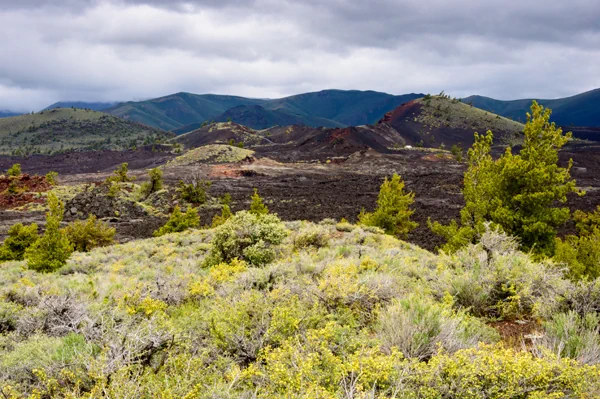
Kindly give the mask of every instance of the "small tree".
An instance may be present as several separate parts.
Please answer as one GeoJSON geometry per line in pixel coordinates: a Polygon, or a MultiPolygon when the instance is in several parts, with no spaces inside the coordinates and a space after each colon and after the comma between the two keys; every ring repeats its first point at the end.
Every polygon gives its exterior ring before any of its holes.
{"type": "Polygon", "coordinates": [[[150,169],[148,173],[151,181],[142,184],[141,189],[142,194],[147,197],[151,194],[156,192],[162,189],[163,183],[163,173],[161,169],[157,168],[152,168],[154,169],[150,169]]]}
{"type": "Polygon", "coordinates": [[[181,198],[186,201],[195,204],[205,204],[207,197],[206,190],[213,184],[209,181],[205,181],[196,176],[192,178],[190,182],[186,183],[184,180],[179,180],[178,186],[179,184],[178,190],[181,194],[181,198]]]}
{"type": "Polygon", "coordinates": [[[251,203],[249,211],[252,214],[257,215],[255,216],[265,215],[269,213],[269,211],[266,205],[264,204],[262,199],[258,193],[258,189],[254,188],[254,192],[251,198],[251,203]]]}
{"type": "Polygon", "coordinates": [[[38,232],[38,227],[36,223],[26,226],[20,223],[18,223],[10,227],[7,237],[0,248],[0,261],[17,260],[23,260],[24,253],[29,247],[39,239],[38,232]]]}
{"type": "Polygon", "coordinates": [[[363,225],[381,227],[387,234],[404,237],[419,225],[415,222],[411,221],[410,218],[414,212],[409,208],[414,201],[414,192],[404,193],[404,183],[398,175],[394,174],[390,180],[386,177],[380,189],[377,202],[377,207],[373,213],[367,213],[363,210],[359,215],[359,223],[363,225]]]}
{"type": "Polygon", "coordinates": [[[228,204],[224,204],[222,205],[221,214],[219,215],[215,215],[213,218],[211,227],[215,228],[221,225],[227,221],[232,215],[231,209],[230,208],[228,204]]]}
{"type": "Polygon", "coordinates": [[[11,176],[16,177],[21,175],[22,173],[21,166],[19,163],[15,163],[9,168],[7,172],[8,176],[11,176]]]}
{"type": "Polygon", "coordinates": [[[135,180],[135,177],[128,176],[128,163],[123,163],[114,170],[113,174],[106,179],[106,183],[109,184],[113,182],[116,183],[120,183],[131,182],[135,180]]]}
{"type": "Polygon", "coordinates": [[[111,228],[107,223],[97,220],[96,215],[90,215],[87,220],[84,221],[78,220],[70,224],[61,231],[66,235],[73,246],[75,251],[87,252],[94,248],[105,246],[112,244],[116,233],[115,228],[111,228]]]}
{"type": "Polygon", "coordinates": [[[490,154],[493,136],[489,130],[485,136],[476,134],[473,146],[468,152],[468,168],[464,176],[463,194],[465,201],[465,206],[461,212],[461,225],[454,221],[447,226],[429,222],[431,230],[447,239],[447,243],[441,248],[451,253],[471,242],[476,242],[485,230],[484,222],[491,222],[491,228],[500,227],[505,233],[519,238],[522,248],[527,251],[532,250],[537,254],[549,256],[553,255],[557,228],[565,223],[571,215],[568,208],[554,206],[558,202],[565,202],[567,193],[577,192],[574,180],[570,176],[571,161],[566,169],[558,166],[558,150],[566,144],[571,134],[562,135],[562,130],[549,121],[551,111],[542,107],[534,101],[524,130],[524,143],[520,154],[514,155],[509,147],[498,160],[493,160],[490,154]]]}
{"type": "Polygon", "coordinates": [[[58,184],[58,172],[54,171],[50,171],[45,175],[46,180],[50,185],[55,186],[58,184]]]}
{"type": "Polygon", "coordinates": [[[64,265],[73,251],[73,247],[66,235],[61,232],[60,227],[64,212],[64,205],[52,192],[48,196],[48,202],[49,210],[46,214],[46,223],[44,235],[26,250],[24,257],[30,269],[40,272],[52,272],[64,265]]]}
{"type": "Polygon", "coordinates": [[[200,220],[198,213],[197,208],[189,207],[185,213],[182,213],[179,206],[175,206],[170,218],[165,225],[152,234],[156,237],[167,234],[184,231],[190,228],[195,228],[199,226],[200,220]]]}

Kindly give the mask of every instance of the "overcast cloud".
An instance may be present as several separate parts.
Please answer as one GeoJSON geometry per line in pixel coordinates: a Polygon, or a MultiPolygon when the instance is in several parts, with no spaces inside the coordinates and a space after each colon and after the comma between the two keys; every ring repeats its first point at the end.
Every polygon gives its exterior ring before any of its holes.
{"type": "Polygon", "coordinates": [[[445,91],[453,96],[480,94],[502,99],[561,97],[600,87],[600,8],[597,0],[546,1],[542,0],[492,2],[477,0],[220,0],[190,1],[127,0],[113,1],[77,0],[36,1],[31,0],[0,1],[0,108],[21,111],[38,110],[58,100],[106,101],[146,99],[177,92],[232,94],[255,97],[278,97],[328,88],[374,90],[396,94],[445,91]]]}

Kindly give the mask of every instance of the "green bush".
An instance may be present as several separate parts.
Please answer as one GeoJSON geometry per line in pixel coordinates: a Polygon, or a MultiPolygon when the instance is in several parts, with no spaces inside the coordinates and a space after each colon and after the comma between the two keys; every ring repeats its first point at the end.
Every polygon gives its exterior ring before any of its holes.
{"type": "Polygon", "coordinates": [[[193,179],[193,182],[187,183],[182,180],[179,181],[178,186],[179,184],[178,190],[180,193],[182,199],[190,203],[197,204],[205,204],[207,196],[206,191],[212,184],[210,181],[204,181],[197,179],[193,179]]]}
{"type": "Polygon", "coordinates": [[[167,234],[184,231],[190,228],[194,228],[198,227],[200,223],[200,219],[197,208],[188,207],[185,213],[181,212],[180,206],[175,206],[171,215],[166,224],[154,232],[155,237],[167,234]]]}
{"type": "Polygon", "coordinates": [[[58,172],[53,171],[49,171],[45,176],[46,180],[50,185],[55,186],[58,184],[58,172]]]}
{"type": "Polygon", "coordinates": [[[414,201],[414,193],[404,193],[404,183],[398,175],[394,174],[390,180],[386,178],[381,186],[377,202],[377,207],[373,213],[367,213],[363,210],[359,216],[359,223],[368,226],[373,226],[382,228],[387,234],[394,235],[398,237],[406,237],[407,234],[419,225],[409,219],[414,212],[408,208],[414,201]]]}
{"type": "Polygon", "coordinates": [[[141,192],[144,197],[147,197],[156,192],[162,189],[163,183],[163,173],[161,169],[157,168],[152,168],[154,169],[150,169],[148,173],[151,181],[143,183],[140,189],[141,192]]]}
{"type": "Polygon", "coordinates": [[[73,246],[75,251],[83,252],[87,252],[94,248],[106,246],[112,244],[116,233],[115,228],[111,228],[107,223],[97,220],[96,215],[90,215],[87,220],[84,221],[78,220],[69,224],[67,227],[62,230],[73,246]]]}
{"type": "Polygon", "coordinates": [[[221,213],[220,215],[215,215],[213,218],[211,226],[213,228],[217,227],[221,225],[230,218],[232,217],[232,213],[230,208],[228,204],[224,203],[222,206],[221,213]]]}
{"type": "Polygon", "coordinates": [[[20,223],[18,223],[10,227],[7,237],[0,248],[0,261],[17,260],[23,260],[24,254],[27,248],[28,248],[39,239],[38,232],[38,227],[36,223],[26,226],[20,223]]]}
{"type": "Polygon", "coordinates": [[[49,210],[46,214],[46,223],[44,235],[40,238],[26,250],[24,257],[30,269],[40,272],[53,272],[65,264],[73,251],[73,247],[66,236],[61,232],[60,227],[64,212],[64,205],[52,192],[48,196],[48,202],[49,210]]]}
{"type": "Polygon", "coordinates": [[[135,177],[128,176],[128,163],[123,163],[113,171],[113,175],[109,176],[106,180],[106,184],[115,183],[123,183],[135,181],[135,177]]]}
{"type": "Polygon", "coordinates": [[[544,256],[553,256],[557,229],[570,218],[570,210],[565,207],[556,207],[555,203],[564,203],[568,193],[578,192],[574,180],[570,177],[571,162],[567,168],[558,167],[558,151],[570,138],[571,134],[562,135],[562,130],[549,121],[551,111],[534,102],[525,127],[523,148],[518,155],[514,155],[509,147],[499,159],[494,160],[490,153],[493,137],[492,132],[488,131],[486,136],[475,133],[475,142],[468,152],[468,169],[465,173],[463,193],[466,205],[461,211],[461,225],[453,220],[449,226],[428,222],[433,232],[445,238],[447,242],[442,248],[445,252],[453,252],[470,243],[475,243],[484,231],[484,223],[489,222],[500,227],[509,235],[519,238],[522,249],[544,256]]]}
{"type": "Polygon", "coordinates": [[[298,232],[294,238],[294,248],[299,249],[310,247],[319,248],[326,247],[330,240],[331,235],[328,229],[320,226],[311,226],[298,232]]]}
{"type": "Polygon", "coordinates": [[[258,193],[258,191],[255,187],[253,194],[251,198],[251,203],[249,211],[252,214],[257,215],[255,216],[265,215],[269,213],[269,211],[266,205],[264,204],[262,199],[258,193]]]}
{"type": "Polygon", "coordinates": [[[7,171],[8,176],[17,177],[21,175],[22,174],[21,165],[18,163],[16,163],[12,165],[7,171]]]}
{"type": "Polygon", "coordinates": [[[210,253],[204,264],[210,266],[223,262],[229,262],[236,258],[247,261],[251,265],[259,266],[269,263],[275,258],[275,252],[273,246],[281,243],[288,233],[278,217],[272,214],[258,215],[245,211],[240,211],[216,229],[210,253]]]}

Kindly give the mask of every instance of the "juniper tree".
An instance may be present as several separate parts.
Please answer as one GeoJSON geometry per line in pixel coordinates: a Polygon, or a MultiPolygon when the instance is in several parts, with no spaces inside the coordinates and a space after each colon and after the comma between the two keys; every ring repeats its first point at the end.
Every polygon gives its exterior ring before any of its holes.
{"type": "Polygon", "coordinates": [[[414,212],[410,207],[414,201],[414,192],[404,193],[404,183],[398,174],[394,174],[391,179],[386,178],[381,186],[377,201],[377,207],[373,213],[367,213],[363,210],[359,215],[359,223],[364,225],[381,227],[387,234],[404,237],[419,225],[415,222],[411,221],[410,218],[414,212]]]}
{"type": "Polygon", "coordinates": [[[563,134],[561,129],[549,122],[551,111],[533,101],[524,130],[524,140],[522,150],[515,156],[509,147],[500,158],[494,160],[490,153],[493,140],[493,133],[489,130],[486,135],[475,134],[475,141],[472,148],[468,150],[468,168],[465,172],[463,194],[466,206],[461,210],[460,226],[455,220],[445,227],[437,222],[429,224],[433,231],[447,239],[447,243],[441,249],[452,252],[469,243],[476,242],[485,230],[484,223],[489,222],[493,228],[499,227],[506,233],[519,239],[522,249],[531,250],[540,255],[550,256],[554,253],[556,230],[570,218],[570,210],[566,207],[556,206],[556,203],[564,203],[568,193],[577,192],[575,181],[570,177],[571,160],[566,168],[558,166],[558,152],[569,140],[571,133],[563,134]]]}

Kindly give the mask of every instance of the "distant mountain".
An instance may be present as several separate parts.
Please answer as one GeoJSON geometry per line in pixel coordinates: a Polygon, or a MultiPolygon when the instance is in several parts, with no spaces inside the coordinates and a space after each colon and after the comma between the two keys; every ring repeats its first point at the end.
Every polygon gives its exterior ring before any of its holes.
{"type": "Polygon", "coordinates": [[[167,130],[172,130],[180,134],[199,128],[206,121],[226,121],[230,118],[234,122],[246,125],[256,129],[262,129],[277,125],[298,124],[312,126],[337,127],[375,123],[387,112],[405,102],[423,96],[423,94],[410,94],[397,96],[373,91],[357,91],[325,90],[320,92],[308,93],[277,99],[252,99],[232,96],[212,95],[196,95],[188,93],[179,93],[147,101],[122,103],[104,111],[119,117],[167,130]]]}
{"type": "Polygon", "coordinates": [[[21,115],[18,113],[7,111],[0,111],[0,118],[5,118],[15,116],[21,115]]]}
{"type": "Polygon", "coordinates": [[[53,104],[45,108],[44,110],[47,110],[59,108],[72,108],[87,109],[97,111],[101,111],[114,106],[119,102],[93,102],[71,101],[62,101],[53,104]]]}
{"type": "MultiPolygon", "coordinates": [[[[537,101],[546,107],[552,109],[552,115],[551,120],[561,126],[600,126],[600,89],[597,89],[566,98],[554,99],[538,99],[537,101]]],[[[526,99],[507,101],[498,100],[491,98],[480,96],[471,96],[463,99],[464,102],[471,103],[476,107],[522,122],[526,122],[526,114],[529,110],[533,99],[526,99]]]]}
{"type": "Polygon", "coordinates": [[[164,97],[143,101],[121,103],[104,111],[127,120],[143,123],[147,125],[165,130],[172,130],[188,124],[197,123],[212,119],[231,108],[243,105],[261,104],[265,100],[251,99],[240,97],[208,94],[204,95],[198,95],[187,93],[178,93],[164,97]]]}
{"type": "Polygon", "coordinates": [[[100,112],[81,109],[59,108],[32,114],[28,114],[0,119],[0,154],[23,155],[37,153],[50,153],[89,150],[119,150],[164,141],[171,138],[173,134],[137,123],[128,121],[100,112]]]}

